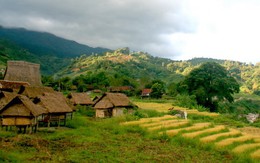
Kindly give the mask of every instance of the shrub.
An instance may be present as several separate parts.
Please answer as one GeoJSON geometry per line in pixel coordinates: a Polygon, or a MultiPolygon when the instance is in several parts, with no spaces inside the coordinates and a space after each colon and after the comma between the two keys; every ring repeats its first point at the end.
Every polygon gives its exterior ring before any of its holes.
{"type": "Polygon", "coordinates": [[[185,107],[191,109],[195,107],[196,105],[197,107],[197,103],[194,95],[191,96],[187,95],[182,95],[180,94],[175,97],[174,105],[180,106],[181,107],[185,107]]]}
{"type": "Polygon", "coordinates": [[[155,110],[151,110],[147,109],[143,110],[141,109],[139,109],[134,112],[134,116],[137,116],[138,118],[142,118],[155,117],[162,116],[166,113],[159,112],[155,110]]]}
{"type": "Polygon", "coordinates": [[[82,115],[90,117],[94,117],[95,115],[95,111],[93,107],[89,106],[82,106],[78,105],[77,107],[76,105],[77,111],[77,112],[81,114],[82,115]]]}

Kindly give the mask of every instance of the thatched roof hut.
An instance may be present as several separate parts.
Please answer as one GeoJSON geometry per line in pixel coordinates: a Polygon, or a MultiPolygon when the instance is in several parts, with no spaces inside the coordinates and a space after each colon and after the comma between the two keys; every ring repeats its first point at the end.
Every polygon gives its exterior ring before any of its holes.
{"type": "Polygon", "coordinates": [[[25,86],[27,87],[22,86],[19,91],[18,94],[21,94],[26,96],[30,98],[36,98],[38,96],[42,95],[47,92],[52,93],[56,92],[52,89],[54,88],[49,87],[39,86],[25,86]]]}
{"type": "Polygon", "coordinates": [[[63,95],[62,93],[58,92],[46,92],[41,95],[37,96],[38,100],[38,104],[46,108],[48,113],[71,113],[73,111],[69,106],[67,103],[66,99],[63,95]]]}
{"type": "Polygon", "coordinates": [[[38,64],[22,61],[7,61],[7,66],[6,71],[4,76],[4,80],[15,81],[19,81],[28,82],[30,85],[35,86],[40,86],[42,85],[41,80],[40,69],[40,65],[38,64]]]}
{"type": "Polygon", "coordinates": [[[48,93],[43,93],[42,95],[36,96],[38,97],[34,99],[34,102],[38,105],[42,106],[43,107],[47,110],[47,114],[43,117],[43,122],[47,122],[48,123],[48,127],[50,126],[52,122],[54,122],[58,124],[59,127],[60,125],[61,120],[65,126],[66,124],[66,120],[69,115],[72,119],[72,114],[73,110],[69,106],[67,103],[66,99],[63,95],[63,94],[59,92],[55,92],[51,93],[50,92],[48,93]]]}
{"type": "Polygon", "coordinates": [[[88,95],[87,93],[78,93],[72,92],[74,93],[70,93],[67,97],[73,105],[93,105],[94,103],[88,95]]]}
{"type": "Polygon", "coordinates": [[[0,110],[0,114],[2,117],[2,125],[5,126],[13,126],[13,125],[17,126],[22,125],[22,126],[27,125],[33,125],[37,123],[37,119],[36,117],[45,113],[46,113],[46,110],[40,106],[35,105],[28,97],[20,95],[19,95],[14,98],[0,110]]]}
{"type": "Polygon", "coordinates": [[[105,93],[102,97],[98,99],[99,100],[95,103],[94,107],[96,110],[96,117],[106,117],[122,115],[123,113],[123,109],[126,108],[132,108],[133,106],[129,99],[125,94],[121,93],[105,93]]]}
{"type": "Polygon", "coordinates": [[[0,90],[2,90],[12,92],[18,92],[18,90],[19,90],[21,86],[27,86],[31,85],[27,82],[16,81],[0,80],[0,90]]]}
{"type": "Polygon", "coordinates": [[[14,98],[17,96],[17,95],[18,94],[9,92],[1,91],[0,94],[0,110],[8,103],[14,98]]]}

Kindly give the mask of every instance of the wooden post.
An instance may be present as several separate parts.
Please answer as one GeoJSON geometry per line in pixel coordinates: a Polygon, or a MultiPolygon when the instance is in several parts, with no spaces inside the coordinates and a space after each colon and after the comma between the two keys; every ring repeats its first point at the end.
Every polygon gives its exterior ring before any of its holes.
{"type": "MultiPolygon", "coordinates": [[[[64,126],[66,126],[67,113],[65,113],[64,126]]],[[[72,116],[72,113],[71,114],[72,116]]]]}
{"type": "Polygon", "coordinates": [[[29,134],[32,134],[33,129],[33,125],[31,124],[29,127],[29,134]]]}
{"type": "Polygon", "coordinates": [[[50,127],[50,122],[51,116],[50,114],[48,121],[48,127],[50,127]]]}
{"type": "Polygon", "coordinates": [[[58,116],[58,127],[60,127],[60,120],[61,116],[58,116]]]}

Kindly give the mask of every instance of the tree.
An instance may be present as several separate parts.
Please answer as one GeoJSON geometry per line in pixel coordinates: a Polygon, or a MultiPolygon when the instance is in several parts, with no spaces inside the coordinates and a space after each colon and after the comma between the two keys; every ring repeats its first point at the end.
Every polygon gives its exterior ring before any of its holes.
{"type": "Polygon", "coordinates": [[[151,96],[153,98],[161,98],[164,92],[165,92],[164,87],[165,86],[161,83],[157,83],[159,82],[155,83],[154,83],[151,88],[152,89],[151,96]]]}
{"type": "Polygon", "coordinates": [[[226,69],[217,63],[213,62],[208,62],[203,64],[199,67],[191,71],[186,77],[182,83],[182,85],[183,85],[187,86],[187,90],[190,95],[195,95],[198,104],[206,107],[210,108],[210,111],[213,112],[217,111],[218,103],[219,102],[225,100],[230,101],[228,102],[233,102],[234,99],[233,99],[232,95],[239,92],[239,85],[235,79],[229,75],[226,69]]]}

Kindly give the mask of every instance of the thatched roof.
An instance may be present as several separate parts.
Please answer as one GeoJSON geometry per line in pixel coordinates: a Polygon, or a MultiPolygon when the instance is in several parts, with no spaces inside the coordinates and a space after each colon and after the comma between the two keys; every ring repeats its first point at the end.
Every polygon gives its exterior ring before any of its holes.
{"type": "Polygon", "coordinates": [[[63,94],[58,92],[54,92],[52,93],[43,93],[43,95],[38,96],[39,102],[36,104],[40,105],[46,109],[48,113],[68,113],[73,111],[69,106],[66,101],[66,99],[63,95],[63,94]]]}
{"type": "Polygon", "coordinates": [[[89,96],[85,93],[73,93],[75,92],[71,93],[67,96],[74,105],[90,105],[94,104],[94,103],[89,96]]]}
{"type": "Polygon", "coordinates": [[[43,107],[38,106],[31,101],[28,97],[20,95],[18,95],[13,99],[6,105],[0,110],[0,115],[6,116],[10,116],[25,117],[38,116],[47,112],[46,111],[43,107]]]}
{"type": "Polygon", "coordinates": [[[8,103],[14,98],[17,96],[17,95],[18,94],[9,92],[1,91],[0,94],[0,110],[8,103]]]}
{"type": "Polygon", "coordinates": [[[31,85],[34,86],[40,86],[42,85],[41,81],[40,66],[41,65],[33,63],[22,61],[8,61],[7,64],[6,72],[5,73],[4,80],[16,81],[20,81],[27,82],[31,85]]]}
{"type": "Polygon", "coordinates": [[[132,106],[132,105],[129,99],[125,94],[121,93],[105,93],[96,103],[94,106],[95,109],[106,109],[116,107],[128,107],[132,106]]]}
{"type": "Polygon", "coordinates": [[[54,89],[50,87],[36,86],[25,86],[27,87],[22,86],[19,91],[18,94],[21,94],[26,96],[30,98],[35,98],[40,95],[42,95],[47,92],[48,92],[52,93],[56,91],[52,90],[54,89]]]}
{"type": "Polygon", "coordinates": [[[0,80],[0,89],[3,90],[8,90],[8,89],[12,90],[16,89],[20,89],[21,86],[27,86],[31,85],[27,82],[15,81],[4,80],[0,80]]]}

